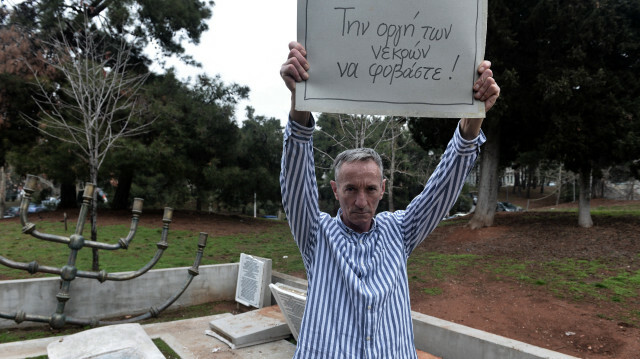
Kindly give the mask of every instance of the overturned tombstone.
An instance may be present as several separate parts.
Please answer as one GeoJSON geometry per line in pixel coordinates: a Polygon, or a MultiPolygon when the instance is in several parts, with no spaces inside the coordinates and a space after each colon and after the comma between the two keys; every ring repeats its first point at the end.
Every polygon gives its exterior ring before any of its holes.
{"type": "Polygon", "coordinates": [[[306,303],[306,290],[297,288],[281,283],[269,284],[271,291],[284,315],[286,321],[295,339],[297,340],[300,329],[306,303]]]}
{"type": "Polygon", "coordinates": [[[123,324],[107,326],[84,331],[79,333],[63,337],[57,341],[50,343],[47,348],[48,359],[154,359],[165,359],[164,355],[158,349],[140,325],[136,323],[133,324],[123,324]]]}
{"type": "Polygon", "coordinates": [[[290,336],[291,332],[283,315],[278,306],[272,306],[232,316],[226,316],[222,318],[211,321],[209,325],[211,330],[204,331],[206,334],[215,338],[227,344],[231,349],[235,349],[284,339],[290,336]]]}

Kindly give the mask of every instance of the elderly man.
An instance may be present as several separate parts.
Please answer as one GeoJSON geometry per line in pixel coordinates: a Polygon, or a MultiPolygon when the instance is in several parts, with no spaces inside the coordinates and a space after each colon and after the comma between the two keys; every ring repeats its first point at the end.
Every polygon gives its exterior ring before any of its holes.
{"type": "MultiPolygon", "coordinates": [[[[312,134],[315,123],[310,113],[295,110],[295,83],[308,79],[309,64],[305,58],[306,52],[302,44],[291,42],[287,61],[281,67],[280,74],[291,93],[291,108],[285,132],[280,182],[284,207],[295,240],[302,255],[309,282],[307,301],[295,358],[417,358],[414,342],[406,264],[409,255],[437,225],[439,221],[454,203],[485,139],[480,129],[482,119],[461,119],[439,165],[420,194],[403,211],[375,213],[385,191],[382,163],[379,155],[371,149],[348,150],[337,156],[334,162],[335,178],[331,183],[334,194],[340,205],[337,216],[333,217],[319,210],[313,154],[312,134]]],[[[485,102],[487,112],[498,98],[500,90],[492,76],[489,61],[483,61],[478,68],[479,78],[473,86],[475,98],[485,102]]]]}

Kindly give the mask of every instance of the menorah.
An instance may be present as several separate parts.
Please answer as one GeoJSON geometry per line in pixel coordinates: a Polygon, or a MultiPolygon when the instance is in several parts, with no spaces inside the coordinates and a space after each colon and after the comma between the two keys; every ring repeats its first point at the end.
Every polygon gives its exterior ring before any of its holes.
{"type": "Polygon", "coordinates": [[[153,258],[145,265],[136,271],[124,273],[108,273],[104,271],[89,271],[79,270],[76,266],[76,259],[79,251],[84,247],[106,250],[113,250],[126,249],[135,236],[142,211],[143,199],[139,198],[134,199],[130,231],[126,237],[119,239],[118,244],[110,244],[85,239],[82,235],[83,229],[92,199],[95,185],[91,183],[86,183],[84,189],[83,200],[79,213],[75,233],[67,237],[39,232],[34,223],[28,222],[28,207],[38,182],[38,177],[29,175],[24,188],[25,194],[20,203],[20,219],[23,227],[22,232],[40,240],[66,244],[70,250],[67,264],[61,267],[55,267],[40,265],[36,260],[29,263],[12,261],[0,255],[0,264],[13,268],[27,271],[31,274],[39,272],[60,275],[61,281],[60,289],[57,295],[57,305],[55,313],[48,316],[27,314],[23,311],[12,313],[0,312],[0,318],[14,320],[17,324],[26,321],[48,323],[53,329],[58,329],[68,324],[94,327],[104,325],[119,324],[135,322],[157,316],[177,300],[185,291],[195,276],[199,274],[198,268],[206,245],[207,233],[199,233],[198,248],[193,266],[188,269],[188,274],[183,286],[179,289],[159,307],[151,307],[146,313],[123,320],[111,321],[100,320],[95,318],[87,319],[74,318],[64,315],[65,304],[70,298],[69,288],[72,281],[78,277],[96,279],[101,282],[108,281],[124,281],[139,277],[154,267],[168,247],[167,237],[174,209],[165,206],[163,217],[163,227],[160,240],[157,244],[157,250],[153,258]]]}

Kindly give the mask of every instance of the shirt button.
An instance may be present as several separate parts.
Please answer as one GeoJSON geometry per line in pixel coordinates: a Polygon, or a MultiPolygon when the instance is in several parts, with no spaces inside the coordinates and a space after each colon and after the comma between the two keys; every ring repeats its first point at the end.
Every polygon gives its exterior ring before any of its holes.
{"type": "Polygon", "coordinates": [[[366,338],[367,341],[370,341],[370,337],[368,335],[366,338]]]}
{"type": "Polygon", "coordinates": [[[366,308],[369,310],[371,310],[371,306],[370,305],[366,308]]]}

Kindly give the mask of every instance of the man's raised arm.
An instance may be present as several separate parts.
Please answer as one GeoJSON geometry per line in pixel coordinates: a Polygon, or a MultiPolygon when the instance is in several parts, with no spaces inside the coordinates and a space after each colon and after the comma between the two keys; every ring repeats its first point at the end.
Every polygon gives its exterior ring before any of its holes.
{"type": "MultiPolygon", "coordinates": [[[[485,112],[488,112],[492,108],[500,94],[500,89],[493,77],[493,73],[491,69],[491,61],[484,60],[478,67],[478,71],[480,76],[473,86],[474,96],[477,100],[485,102],[485,112]]],[[[484,119],[480,118],[463,118],[460,122],[460,132],[463,138],[467,140],[471,140],[475,138],[479,135],[481,125],[484,119]]]]}
{"type": "Polygon", "coordinates": [[[293,42],[288,45],[290,50],[287,60],[282,66],[280,72],[282,79],[291,92],[291,103],[290,118],[285,129],[280,180],[283,206],[295,240],[302,254],[305,266],[308,270],[312,263],[315,245],[313,233],[320,216],[318,204],[318,196],[314,162],[312,137],[314,122],[310,112],[295,111],[295,91],[296,83],[310,78],[308,74],[309,65],[304,56],[306,52],[300,44],[293,42]]]}
{"type": "Polygon", "coordinates": [[[287,87],[291,92],[291,103],[290,116],[292,120],[306,127],[308,127],[310,123],[310,112],[304,111],[295,111],[295,91],[297,82],[305,81],[310,77],[306,70],[309,70],[309,64],[306,58],[306,51],[300,43],[294,42],[289,42],[289,54],[286,62],[281,67],[280,74],[287,87]]]}

